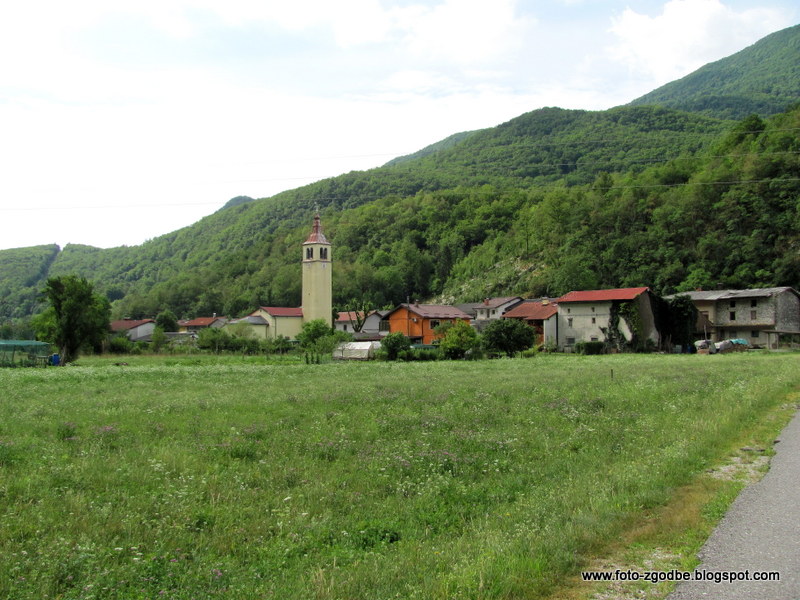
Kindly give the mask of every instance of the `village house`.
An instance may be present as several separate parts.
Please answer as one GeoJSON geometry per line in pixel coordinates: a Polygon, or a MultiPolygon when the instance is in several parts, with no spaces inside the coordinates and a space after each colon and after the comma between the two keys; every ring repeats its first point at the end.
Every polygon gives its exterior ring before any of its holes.
{"type": "Polygon", "coordinates": [[[434,330],[440,325],[448,322],[453,323],[460,320],[469,323],[471,319],[468,314],[453,306],[414,304],[408,304],[404,303],[390,311],[384,318],[389,324],[389,332],[394,333],[399,332],[412,340],[412,342],[426,345],[431,344],[440,337],[434,330]]]}
{"type": "Polygon", "coordinates": [[[110,329],[114,334],[123,333],[133,342],[149,340],[155,328],[156,324],[154,319],[122,319],[110,322],[110,329]]]}
{"type": "Polygon", "coordinates": [[[179,321],[179,332],[184,333],[190,333],[197,334],[200,330],[208,328],[222,328],[228,322],[227,318],[215,316],[209,317],[201,317],[188,320],[183,320],[179,321]]]}
{"type": "Polygon", "coordinates": [[[369,312],[364,319],[363,312],[349,311],[338,312],[337,317],[334,323],[334,328],[338,331],[342,331],[352,334],[356,339],[367,340],[376,340],[384,336],[389,333],[389,323],[382,318],[390,312],[373,310],[369,312]],[[360,331],[355,331],[360,319],[363,320],[360,331]]]}
{"type": "Polygon", "coordinates": [[[259,317],[266,323],[264,339],[274,339],[280,336],[286,337],[290,339],[295,339],[302,330],[302,326],[304,321],[302,308],[270,307],[260,307],[248,315],[248,317],[259,317]]]}
{"type": "Polygon", "coordinates": [[[523,301],[521,297],[516,296],[514,297],[508,297],[486,298],[480,302],[459,304],[455,307],[469,315],[472,320],[472,326],[479,331],[483,329],[491,320],[499,319],[511,308],[523,301]]]}
{"type": "Polygon", "coordinates": [[[516,305],[505,313],[502,318],[521,320],[533,328],[536,334],[535,345],[557,344],[558,334],[558,304],[548,299],[541,300],[526,300],[516,305]]]}
{"type": "Polygon", "coordinates": [[[650,289],[646,287],[631,288],[581,291],[572,291],[558,299],[558,348],[567,352],[572,351],[578,342],[603,342],[619,348],[621,343],[658,346],[661,338],[656,327],[650,289]]]}
{"type": "Polygon", "coordinates": [[[685,295],[690,298],[698,311],[697,333],[699,338],[717,342],[727,339],[744,339],[753,347],[777,347],[778,337],[783,334],[800,335],[800,294],[791,287],[778,287],[743,290],[720,290],[708,291],[700,290],[676,294],[670,297],[685,295]]]}
{"type": "Polygon", "coordinates": [[[225,326],[225,330],[239,336],[246,337],[251,337],[257,339],[268,339],[268,321],[263,317],[259,315],[249,315],[241,318],[230,320],[225,326]]]}
{"type": "Polygon", "coordinates": [[[490,323],[503,317],[508,310],[522,302],[522,297],[507,297],[485,298],[482,302],[474,304],[475,317],[471,324],[477,331],[481,332],[490,323]]]}
{"type": "Polygon", "coordinates": [[[500,318],[511,308],[522,302],[522,297],[513,297],[486,298],[483,302],[476,305],[476,320],[481,321],[495,320],[500,318]]]}

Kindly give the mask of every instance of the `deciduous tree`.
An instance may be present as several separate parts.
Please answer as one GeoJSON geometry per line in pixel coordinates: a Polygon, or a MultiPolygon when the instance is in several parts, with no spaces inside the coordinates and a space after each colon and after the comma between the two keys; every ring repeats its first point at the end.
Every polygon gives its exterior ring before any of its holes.
{"type": "Polygon", "coordinates": [[[535,333],[533,329],[523,322],[515,319],[499,319],[491,322],[483,331],[482,338],[484,346],[488,351],[503,353],[512,358],[516,353],[531,347],[535,340],[535,333]]]}
{"type": "Polygon", "coordinates": [[[99,348],[109,329],[110,305],[105,297],[94,293],[93,285],[84,278],[70,275],[48,278],[43,293],[50,304],[49,308],[35,319],[34,325],[40,338],[55,344],[59,349],[62,365],[77,359],[81,347],[88,346],[99,348]]]}

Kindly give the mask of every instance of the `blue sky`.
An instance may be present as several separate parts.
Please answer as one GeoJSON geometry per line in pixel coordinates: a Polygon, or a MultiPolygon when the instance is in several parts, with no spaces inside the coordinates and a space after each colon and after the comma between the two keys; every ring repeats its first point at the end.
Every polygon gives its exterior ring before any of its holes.
{"type": "Polygon", "coordinates": [[[458,132],[493,126],[543,105],[598,110],[620,105],[800,21],[796,0],[672,0],[668,1],[532,0],[224,0],[143,0],[127,5],[96,0],[67,3],[44,0],[26,3],[5,3],[0,10],[0,219],[0,248],[72,242],[105,247],[137,244],[195,222],[237,195],[264,197],[326,177],[374,167],[458,132]]]}

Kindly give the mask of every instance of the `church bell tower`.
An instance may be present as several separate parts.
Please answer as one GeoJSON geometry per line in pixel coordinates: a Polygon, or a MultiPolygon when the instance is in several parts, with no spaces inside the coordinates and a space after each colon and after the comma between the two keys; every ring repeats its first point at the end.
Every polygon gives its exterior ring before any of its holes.
{"type": "Polygon", "coordinates": [[[307,240],[303,243],[302,276],[302,307],[304,323],[318,319],[323,319],[328,325],[332,327],[332,266],[331,245],[323,233],[320,221],[320,215],[316,213],[312,230],[307,240]]]}

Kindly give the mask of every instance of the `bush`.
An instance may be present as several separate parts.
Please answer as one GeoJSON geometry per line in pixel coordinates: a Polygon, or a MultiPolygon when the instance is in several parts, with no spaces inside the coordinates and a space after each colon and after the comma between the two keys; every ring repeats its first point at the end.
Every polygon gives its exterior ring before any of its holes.
{"type": "Polygon", "coordinates": [[[400,360],[408,362],[417,361],[435,361],[441,359],[441,354],[439,350],[429,349],[407,349],[409,350],[404,350],[399,353],[398,358],[400,360]]]}
{"type": "Polygon", "coordinates": [[[575,351],[577,354],[590,355],[597,355],[605,353],[605,342],[595,341],[584,342],[577,342],[575,345],[575,351]]]}
{"type": "Polygon", "coordinates": [[[459,320],[447,327],[444,331],[443,337],[440,342],[440,348],[443,355],[449,359],[463,359],[472,350],[480,346],[480,342],[477,333],[473,327],[466,322],[459,320]]]}
{"type": "Polygon", "coordinates": [[[114,336],[109,340],[108,351],[113,354],[130,354],[134,345],[128,337],[124,334],[119,334],[114,336]]]}
{"type": "Polygon", "coordinates": [[[387,334],[381,341],[381,347],[386,353],[386,360],[397,360],[401,352],[409,350],[411,346],[411,342],[410,339],[400,332],[387,334]]]}

